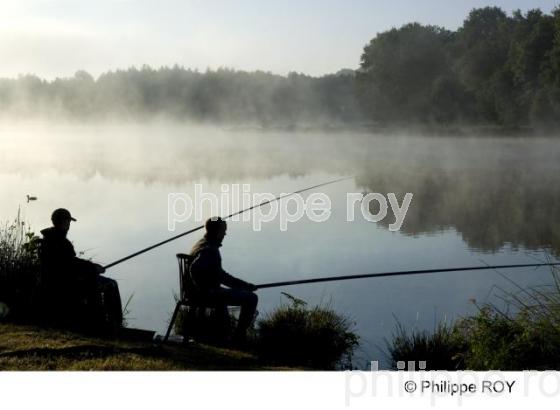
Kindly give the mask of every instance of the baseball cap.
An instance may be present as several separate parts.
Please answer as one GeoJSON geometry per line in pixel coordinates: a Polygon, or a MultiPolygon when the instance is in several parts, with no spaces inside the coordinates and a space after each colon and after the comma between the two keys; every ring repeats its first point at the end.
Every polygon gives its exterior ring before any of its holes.
{"type": "Polygon", "coordinates": [[[66,220],[69,219],[73,221],[78,221],[73,217],[72,217],[70,213],[67,209],[61,208],[54,210],[51,216],[51,220],[54,221],[66,220]]]}

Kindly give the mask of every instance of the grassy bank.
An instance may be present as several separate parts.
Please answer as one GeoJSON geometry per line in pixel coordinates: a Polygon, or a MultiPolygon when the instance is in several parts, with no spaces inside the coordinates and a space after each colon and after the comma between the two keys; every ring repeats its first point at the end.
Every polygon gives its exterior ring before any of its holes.
{"type": "Polygon", "coordinates": [[[154,347],[151,342],[145,342],[94,338],[58,329],[48,329],[32,326],[0,323],[0,370],[284,370],[289,368],[271,366],[250,353],[200,344],[189,344],[188,346],[168,345],[162,348],[154,347]]]}
{"type": "Polygon", "coordinates": [[[441,322],[432,332],[414,330],[410,331],[399,325],[392,339],[386,345],[394,369],[398,361],[425,361],[428,370],[548,370],[560,370],[560,271],[555,267],[551,272],[551,284],[525,288],[508,279],[516,287],[514,292],[499,291],[496,297],[502,302],[499,306],[493,303],[478,304],[473,300],[478,309],[476,314],[462,318],[452,323],[441,322]]]}

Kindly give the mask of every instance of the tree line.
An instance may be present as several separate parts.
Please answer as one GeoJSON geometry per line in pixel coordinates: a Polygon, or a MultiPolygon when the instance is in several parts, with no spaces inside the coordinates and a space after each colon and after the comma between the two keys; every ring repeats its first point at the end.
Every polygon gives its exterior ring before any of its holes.
{"type": "Polygon", "coordinates": [[[283,76],[261,71],[251,72],[238,71],[226,68],[201,72],[177,66],[155,69],[148,66],[107,72],[95,79],[85,71],[79,71],[72,77],[46,81],[34,75],[23,75],[13,79],[0,79],[0,113],[19,116],[59,114],[79,118],[97,118],[106,116],[147,117],[162,115],[196,121],[271,126],[305,124],[361,124],[408,125],[420,124],[441,125],[467,125],[526,126],[556,128],[560,123],[560,8],[548,14],[536,9],[527,12],[515,11],[511,16],[495,6],[472,10],[462,25],[455,32],[436,26],[412,23],[377,34],[365,47],[358,70],[344,69],[335,74],[316,77],[293,73],[283,76]]]}
{"type": "Polygon", "coordinates": [[[537,9],[531,10],[524,14],[517,10],[510,16],[496,6],[472,10],[460,28],[452,32],[441,27],[413,23],[378,34],[365,48],[361,58],[361,66],[357,76],[357,89],[362,106],[369,118],[385,123],[492,124],[503,126],[558,126],[560,119],[560,8],[548,15],[537,9]]]}
{"type": "Polygon", "coordinates": [[[86,71],[78,71],[72,78],[58,78],[49,82],[32,75],[21,76],[16,79],[0,79],[0,112],[13,116],[26,116],[34,114],[61,115],[82,118],[98,118],[110,116],[141,118],[163,115],[179,119],[216,123],[253,124],[264,126],[273,126],[312,123],[333,124],[355,122],[360,112],[354,88],[354,76],[352,70],[342,70],[338,73],[317,78],[297,73],[282,76],[260,71],[250,73],[228,69],[209,70],[202,72],[177,66],[155,69],[144,65],[141,69],[133,68],[104,73],[95,79],[86,71]]]}

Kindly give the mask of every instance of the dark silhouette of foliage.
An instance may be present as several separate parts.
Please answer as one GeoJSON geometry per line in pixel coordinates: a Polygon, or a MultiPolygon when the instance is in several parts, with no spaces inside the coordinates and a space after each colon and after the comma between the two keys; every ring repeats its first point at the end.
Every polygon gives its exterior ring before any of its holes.
{"type": "Polygon", "coordinates": [[[257,336],[254,342],[254,348],[264,358],[272,362],[287,365],[301,366],[324,370],[333,369],[339,366],[347,366],[351,365],[353,351],[358,345],[358,337],[353,331],[353,323],[345,316],[336,312],[330,308],[318,306],[308,307],[306,302],[288,294],[282,293],[290,300],[290,304],[280,306],[257,323],[257,336]]]}
{"type": "Polygon", "coordinates": [[[10,310],[10,317],[15,318],[27,317],[30,313],[34,290],[37,280],[39,268],[38,249],[38,239],[25,225],[18,212],[17,218],[12,222],[0,226],[0,302],[7,304],[10,310]]]}
{"type": "Polygon", "coordinates": [[[498,7],[487,7],[472,10],[460,28],[454,33],[441,28],[413,23],[379,34],[365,47],[357,77],[360,100],[370,118],[378,122],[397,123],[478,124],[551,128],[558,125],[560,110],[560,12],[558,8],[548,15],[538,10],[530,10],[525,15],[518,11],[509,16],[498,7]]]}
{"type": "Polygon", "coordinates": [[[552,268],[552,282],[546,286],[530,287],[524,288],[513,282],[518,291],[508,292],[498,287],[499,293],[495,296],[505,302],[504,307],[489,303],[479,306],[472,300],[479,310],[476,314],[462,318],[451,324],[441,322],[432,333],[415,330],[409,333],[400,325],[397,325],[397,331],[387,343],[387,348],[392,365],[396,367],[397,361],[426,361],[427,370],[443,369],[498,370],[518,371],[525,370],[558,370],[560,366],[560,328],[559,323],[560,301],[560,285],[558,269],[552,268]]]}
{"type": "Polygon", "coordinates": [[[368,108],[367,112],[377,121],[394,123],[414,121],[422,121],[438,114],[438,99],[431,96],[435,81],[446,76],[449,69],[448,48],[447,44],[451,42],[452,33],[442,28],[431,26],[423,26],[417,23],[413,23],[380,34],[367,45],[362,56],[361,71],[357,77],[362,104],[368,108]]]}
{"type": "Polygon", "coordinates": [[[419,361],[425,362],[425,368],[421,370],[464,370],[464,365],[462,356],[467,347],[465,341],[455,333],[453,327],[442,321],[437,325],[432,333],[425,331],[420,331],[415,329],[409,332],[402,324],[397,321],[396,330],[393,334],[390,341],[386,341],[389,360],[391,365],[394,370],[398,370],[397,366],[397,362],[402,361],[408,365],[408,362],[416,362],[415,366],[419,367],[419,361]]]}

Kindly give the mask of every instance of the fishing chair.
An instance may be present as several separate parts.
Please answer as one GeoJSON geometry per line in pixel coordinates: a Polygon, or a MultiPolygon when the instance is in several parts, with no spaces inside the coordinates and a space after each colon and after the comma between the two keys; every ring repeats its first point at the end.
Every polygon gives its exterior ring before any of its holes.
{"type": "Polygon", "coordinates": [[[215,308],[216,306],[209,302],[196,297],[195,293],[194,285],[190,277],[189,269],[190,265],[194,259],[192,255],[180,253],[176,255],[179,267],[180,295],[175,308],[164,338],[162,343],[165,343],[169,337],[178,315],[179,311],[182,306],[192,308],[194,313],[200,308],[206,309],[207,308],[215,308]]]}

